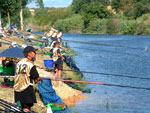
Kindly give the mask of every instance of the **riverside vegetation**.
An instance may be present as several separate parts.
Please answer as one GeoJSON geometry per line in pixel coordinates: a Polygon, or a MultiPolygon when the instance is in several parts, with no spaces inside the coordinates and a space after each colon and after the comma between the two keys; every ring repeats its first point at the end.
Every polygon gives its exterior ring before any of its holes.
{"type": "MultiPolygon", "coordinates": [[[[41,8],[37,8],[36,7],[35,12],[32,16],[28,9],[24,7],[23,10],[24,24],[26,28],[32,27],[35,30],[39,32],[47,30],[53,25],[60,31],[64,31],[66,33],[75,33],[96,34],[107,34],[128,35],[150,35],[150,0],[73,0],[72,4],[69,6],[65,8],[44,8],[42,2],[39,3],[42,3],[41,8]]],[[[16,15],[10,15],[11,23],[15,23],[19,26],[20,24],[19,13],[14,14],[16,15]]],[[[7,16],[4,16],[2,11],[2,22],[4,25],[9,22],[7,22],[7,16]]]]}

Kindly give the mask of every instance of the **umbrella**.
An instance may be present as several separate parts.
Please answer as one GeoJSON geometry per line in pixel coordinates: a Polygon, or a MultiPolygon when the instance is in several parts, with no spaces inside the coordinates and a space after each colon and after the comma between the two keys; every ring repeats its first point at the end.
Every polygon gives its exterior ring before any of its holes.
{"type": "Polygon", "coordinates": [[[7,49],[0,53],[0,57],[4,57],[17,58],[24,58],[23,49],[16,47],[11,48],[7,49]]]}

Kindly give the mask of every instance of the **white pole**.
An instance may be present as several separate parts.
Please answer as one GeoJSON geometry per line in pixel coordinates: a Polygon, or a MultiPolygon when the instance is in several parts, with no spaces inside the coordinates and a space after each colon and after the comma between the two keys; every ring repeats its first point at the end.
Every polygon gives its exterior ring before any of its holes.
{"type": "Polygon", "coordinates": [[[22,31],[24,27],[23,22],[23,10],[21,6],[20,17],[21,22],[20,20],[21,24],[21,29],[22,31]]]}
{"type": "Polygon", "coordinates": [[[0,10],[0,29],[1,27],[1,8],[0,10]]]}

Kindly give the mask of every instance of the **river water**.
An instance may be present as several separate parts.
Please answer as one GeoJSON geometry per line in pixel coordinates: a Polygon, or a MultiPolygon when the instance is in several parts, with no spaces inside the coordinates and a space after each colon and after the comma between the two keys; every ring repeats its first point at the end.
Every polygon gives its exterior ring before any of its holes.
{"type": "Polygon", "coordinates": [[[107,85],[101,85],[87,84],[86,87],[91,89],[91,93],[84,93],[84,96],[88,96],[88,99],[79,102],[71,109],[76,113],[150,113],[150,54],[150,36],[141,36],[107,35],[91,35],[69,34],[64,34],[64,39],[70,49],[75,51],[78,54],[75,56],[73,58],[80,70],[87,72],[95,72],[93,73],[83,73],[84,76],[83,80],[93,82],[97,82],[104,83],[107,85]]]}
{"type": "Polygon", "coordinates": [[[74,56],[73,58],[80,70],[90,72],[97,72],[95,73],[84,73],[83,72],[84,76],[83,80],[94,82],[98,82],[108,84],[106,85],[98,85],[88,84],[86,87],[91,89],[91,93],[84,93],[84,96],[88,96],[88,99],[78,102],[75,107],[71,107],[73,111],[79,113],[150,113],[150,36],[130,36],[118,35],[120,36],[112,35],[91,35],[69,34],[64,34],[64,39],[67,43],[70,48],[75,51],[78,55],[74,56]],[[116,86],[110,86],[112,85],[118,85],[116,86]]]}

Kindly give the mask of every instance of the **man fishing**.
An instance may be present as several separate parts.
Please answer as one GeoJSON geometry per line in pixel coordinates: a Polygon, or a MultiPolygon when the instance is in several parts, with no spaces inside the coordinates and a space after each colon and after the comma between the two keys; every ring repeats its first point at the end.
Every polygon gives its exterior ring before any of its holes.
{"type": "Polygon", "coordinates": [[[23,52],[25,57],[27,57],[18,62],[18,63],[16,67],[15,79],[14,90],[15,102],[20,101],[21,105],[21,108],[22,106],[24,112],[30,112],[31,110],[31,108],[36,101],[35,93],[33,87],[34,82],[37,83],[42,80],[39,76],[38,71],[37,73],[36,67],[32,61],[33,59],[34,61],[36,57],[36,53],[37,49],[36,49],[31,46],[27,46],[24,50],[23,52]]]}
{"type": "Polygon", "coordinates": [[[55,64],[56,76],[57,78],[61,78],[61,76],[63,68],[63,59],[64,59],[60,52],[60,43],[58,41],[54,43],[53,54],[53,60],[55,64]]]}

